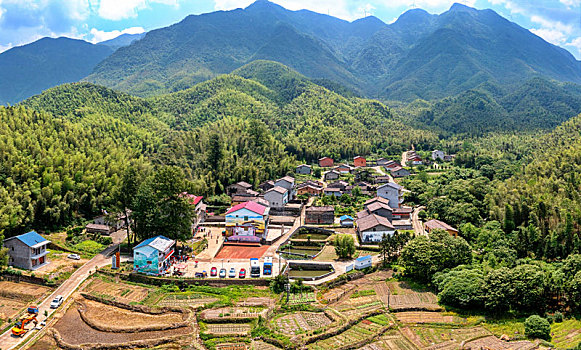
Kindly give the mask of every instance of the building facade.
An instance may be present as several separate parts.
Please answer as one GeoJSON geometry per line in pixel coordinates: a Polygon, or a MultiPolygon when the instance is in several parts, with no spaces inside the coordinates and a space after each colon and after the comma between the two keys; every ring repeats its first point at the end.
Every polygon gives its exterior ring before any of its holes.
{"type": "Polygon", "coordinates": [[[9,260],[7,265],[29,270],[34,270],[49,263],[47,256],[48,252],[47,247],[50,242],[34,231],[30,231],[30,232],[17,236],[6,239],[3,242],[4,246],[8,249],[9,260]]]}
{"type": "Polygon", "coordinates": [[[134,248],[134,271],[151,275],[163,275],[171,265],[170,260],[174,253],[175,241],[161,235],[156,237],[150,238],[142,242],[134,248]]]}
{"type": "Polygon", "coordinates": [[[392,208],[399,208],[403,202],[403,198],[402,193],[403,187],[393,182],[389,182],[382,185],[377,188],[377,196],[389,200],[389,206],[392,208]]]}
{"type": "Polygon", "coordinates": [[[329,224],[329,225],[334,223],[334,206],[324,206],[322,207],[310,207],[306,209],[306,213],[305,222],[307,224],[329,224]]]}

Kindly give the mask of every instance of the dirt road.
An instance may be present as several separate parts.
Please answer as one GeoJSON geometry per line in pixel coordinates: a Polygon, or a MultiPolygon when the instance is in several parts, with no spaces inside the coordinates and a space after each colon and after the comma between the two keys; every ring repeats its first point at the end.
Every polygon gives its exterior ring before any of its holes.
{"type": "Polygon", "coordinates": [[[416,236],[423,235],[425,235],[425,233],[423,225],[420,219],[419,218],[419,212],[425,208],[421,206],[413,209],[412,214],[412,225],[415,232],[416,236]]]}
{"type": "MultiPolygon", "coordinates": [[[[51,309],[50,304],[54,297],[61,294],[65,300],[69,297],[85,279],[95,272],[96,268],[105,266],[110,263],[110,257],[107,256],[119,248],[117,245],[112,245],[79,268],[50,295],[43,302],[38,305],[39,309],[39,322],[45,319],[44,313],[47,311],[49,316],[59,309],[51,309]]],[[[15,348],[29,338],[33,334],[35,334],[39,331],[29,331],[22,337],[16,337],[12,335],[11,330],[9,330],[0,336],[0,350],[7,350],[15,348]]],[[[43,328],[40,332],[44,332],[43,328]]]]}

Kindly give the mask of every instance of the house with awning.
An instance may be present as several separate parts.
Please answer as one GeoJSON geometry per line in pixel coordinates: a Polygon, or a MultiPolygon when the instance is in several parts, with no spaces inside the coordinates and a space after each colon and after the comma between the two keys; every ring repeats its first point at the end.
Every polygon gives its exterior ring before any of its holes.
{"type": "Polygon", "coordinates": [[[164,236],[160,235],[155,237],[147,239],[142,242],[134,248],[134,271],[151,275],[163,275],[171,265],[171,257],[174,255],[175,241],[164,236]]]}
{"type": "Polygon", "coordinates": [[[225,215],[226,227],[226,236],[229,241],[239,241],[242,239],[246,239],[249,237],[239,237],[242,236],[252,236],[258,238],[258,240],[267,236],[267,231],[269,215],[269,207],[260,204],[252,201],[241,203],[230,208],[225,215]]]}

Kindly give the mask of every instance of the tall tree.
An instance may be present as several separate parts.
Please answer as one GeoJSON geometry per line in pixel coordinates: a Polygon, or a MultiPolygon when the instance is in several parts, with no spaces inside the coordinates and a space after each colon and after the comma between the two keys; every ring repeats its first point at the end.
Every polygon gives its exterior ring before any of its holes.
{"type": "Polygon", "coordinates": [[[188,185],[180,168],[167,166],[161,168],[141,184],[136,195],[133,216],[134,223],[133,228],[140,240],[158,235],[163,235],[176,240],[184,241],[191,236],[191,226],[195,216],[193,206],[183,194],[187,191],[188,185]]]}

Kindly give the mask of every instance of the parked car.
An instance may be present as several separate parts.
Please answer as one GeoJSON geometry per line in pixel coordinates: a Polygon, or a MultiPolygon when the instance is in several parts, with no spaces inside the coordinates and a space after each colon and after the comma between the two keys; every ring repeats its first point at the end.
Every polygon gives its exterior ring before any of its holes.
{"type": "Polygon", "coordinates": [[[50,308],[56,309],[57,308],[62,304],[63,300],[63,296],[61,295],[57,295],[53,300],[50,305],[50,308]]]}
{"type": "Polygon", "coordinates": [[[79,260],[81,259],[80,255],[76,254],[69,254],[67,257],[67,258],[75,260],[79,260]]]}
{"type": "Polygon", "coordinates": [[[221,268],[219,273],[219,277],[221,278],[225,278],[226,276],[226,270],[225,268],[221,268]]]}
{"type": "Polygon", "coordinates": [[[217,276],[218,272],[216,267],[212,267],[210,272],[210,276],[214,277],[217,276]]]}
{"type": "Polygon", "coordinates": [[[203,272],[195,272],[195,278],[207,278],[207,272],[205,271],[201,271],[203,272]]]}
{"type": "Polygon", "coordinates": [[[239,272],[239,278],[245,278],[246,276],[246,271],[243,267],[239,272]]]}
{"type": "Polygon", "coordinates": [[[236,270],[235,268],[231,268],[229,271],[228,277],[231,278],[235,278],[236,276],[236,270]]]}

